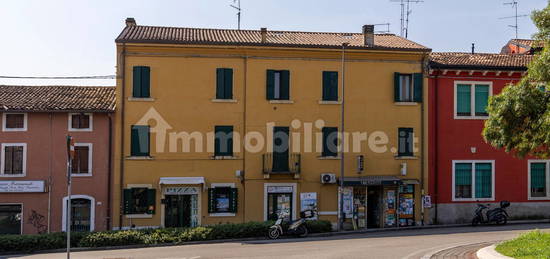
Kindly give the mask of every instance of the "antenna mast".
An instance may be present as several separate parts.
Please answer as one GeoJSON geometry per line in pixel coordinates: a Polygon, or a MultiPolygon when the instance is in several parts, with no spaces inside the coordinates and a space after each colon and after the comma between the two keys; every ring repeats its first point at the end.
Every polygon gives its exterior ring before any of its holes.
{"type": "Polygon", "coordinates": [[[526,17],[529,15],[518,15],[518,1],[516,0],[512,0],[512,2],[508,2],[503,4],[506,5],[511,5],[511,7],[515,9],[515,14],[514,16],[502,17],[498,19],[507,19],[514,18],[515,20],[515,25],[507,25],[510,27],[515,29],[515,37],[517,40],[518,36],[518,32],[519,28],[518,23],[518,18],[521,17],[526,17]]]}
{"type": "Polygon", "coordinates": [[[425,2],[422,0],[389,0],[392,2],[399,2],[401,7],[401,14],[400,19],[401,25],[400,32],[400,36],[407,38],[408,36],[409,21],[409,17],[412,12],[411,8],[410,7],[410,3],[416,3],[425,2]]]}
{"type": "Polygon", "coordinates": [[[230,5],[230,6],[238,11],[237,14],[238,26],[238,30],[240,30],[241,18],[241,9],[240,0],[233,0],[233,3],[235,3],[230,5]],[[237,3],[236,4],[236,5],[233,4],[237,3]]]}
{"type": "Polygon", "coordinates": [[[386,26],[386,30],[379,30],[374,32],[379,33],[390,33],[390,23],[383,23],[379,24],[374,24],[374,26],[386,26]]]}

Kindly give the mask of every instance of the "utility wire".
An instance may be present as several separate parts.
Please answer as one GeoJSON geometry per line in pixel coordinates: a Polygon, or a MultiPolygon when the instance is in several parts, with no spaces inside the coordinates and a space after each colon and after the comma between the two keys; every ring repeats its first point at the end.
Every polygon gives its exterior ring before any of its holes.
{"type": "Polygon", "coordinates": [[[4,76],[0,75],[0,78],[15,79],[116,79],[116,76],[114,75],[91,76],[4,76]]]}

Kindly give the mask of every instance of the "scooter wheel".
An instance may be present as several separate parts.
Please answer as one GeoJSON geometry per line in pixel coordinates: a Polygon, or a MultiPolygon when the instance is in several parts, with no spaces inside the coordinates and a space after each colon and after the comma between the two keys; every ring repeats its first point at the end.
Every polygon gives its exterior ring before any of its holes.
{"type": "Polygon", "coordinates": [[[299,226],[297,230],[298,236],[302,238],[307,236],[308,234],[308,230],[306,226],[304,225],[300,225],[302,226],[299,226]]]}
{"type": "Polygon", "coordinates": [[[473,219],[472,222],[472,226],[474,226],[474,227],[479,225],[481,223],[479,219],[479,217],[478,219],[477,217],[473,219]]]}
{"type": "Polygon", "coordinates": [[[268,237],[271,239],[277,239],[279,238],[281,234],[279,228],[275,227],[271,227],[268,231],[268,237]]]}
{"type": "Polygon", "coordinates": [[[503,225],[507,224],[507,217],[503,216],[500,216],[496,221],[497,225],[503,225]]]}

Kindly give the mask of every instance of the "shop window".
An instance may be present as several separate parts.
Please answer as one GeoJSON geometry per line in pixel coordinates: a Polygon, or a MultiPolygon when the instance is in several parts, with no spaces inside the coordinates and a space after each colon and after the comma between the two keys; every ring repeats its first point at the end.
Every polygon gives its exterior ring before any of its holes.
{"type": "Polygon", "coordinates": [[[455,117],[460,118],[484,118],[488,116],[487,110],[488,100],[491,94],[491,84],[469,83],[457,83],[455,87],[455,117]]]}
{"type": "Polygon", "coordinates": [[[149,130],[150,130],[149,126],[137,125],[132,125],[131,132],[131,156],[150,156],[149,146],[150,148],[150,134],[149,130]]]}
{"type": "Polygon", "coordinates": [[[267,96],[267,100],[289,100],[289,70],[267,70],[267,84],[266,88],[267,96]]]}
{"type": "Polygon", "coordinates": [[[409,184],[407,185],[400,185],[399,196],[399,226],[412,226],[415,224],[414,215],[414,185],[409,184]]]}
{"type": "Polygon", "coordinates": [[[338,101],[338,72],[328,71],[323,71],[322,76],[322,88],[322,100],[325,101],[338,101]]]}
{"type": "Polygon", "coordinates": [[[147,188],[132,188],[128,189],[124,189],[124,214],[155,214],[156,194],[156,190],[147,188]]]}
{"type": "Polygon", "coordinates": [[[75,150],[74,157],[71,162],[71,170],[72,174],[80,175],[87,174],[91,174],[92,162],[92,144],[84,143],[76,143],[74,149],[75,150]]]}
{"type": "Polygon", "coordinates": [[[209,209],[209,213],[237,213],[238,193],[237,188],[225,187],[215,187],[209,189],[209,202],[208,207],[209,209]]]}
{"type": "Polygon", "coordinates": [[[217,68],[216,73],[216,99],[232,99],[233,97],[233,69],[229,68],[217,68]]]}
{"type": "Polygon", "coordinates": [[[322,157],[336,157],[338,154],[338,128],[336,127],[323,127],[322,130],[322,137],[323,141],[322,146],[322,157]]]}
{"type": "Polygon", "coordinates": [[[72,113],[74,114],[69,114],[69,131],[88,131],[92,129],[92,116],[91,114],[79,113],[72,113]]]}
{"type": "Polygon", "coordinates": [[[413,156],[414,138],[413,128],[399,128],[398,131],[398,157],[400,157],[413,156]]]}
{"type": "Polygon", "coordinates": [[[21,222],[22,224],[22,205],[0,205],[0,234],[21,234],[22,227],[21,222]]]}
{"type": "Polygon", "coordinates": [[[293,218],[292,210],[293,206],[293,187],[289,186],[268,186],[267,201],[267,220],[276,220],[281,214],[287,221],[293,218]]]}
{"type": "Polygon", "coordinates": [[[422,102],[423,80],[423,73],[408,74],[394,73],[394,102],[422,102]]]}
{"type": "Polygon", "coordinates": [[[1,170],[0,175],[5,176],[24,176],[26,168],[26,144],[12,143],[2,143],[1,160],[1,170]]]}
{"type": "Polygon", "coordinates": [[[233,126],[215,126],[215,150],[214,155],[217,156],[233,156],[233,126]]]}
{"type": "Polygon", "coordinates": [[[454,169],[453,173],[454,181],[454,200],[476,200],[480,199],[489,200],[493,200],[494,184],[493,180],[494,174],[494,164],[492,161],[484,162],[479,161],[469,162],[453,161],[453,165],[454,169]]]}
{"type": "Polygon", "coordinates": [[[550,178],[550,161],[538,160],[540,161],[529,161],[529,181],[530,187],[529,185],[530,194],[529,198],[536,199],[546,199],[550,198],[549,186],[550,184],[549,180],[550,178]]]}
{"type": "Polygon", "coordinates": [[[26,131],[27,127],[27,114],[25,113],[3,113],[3,131],[26,131]]]}

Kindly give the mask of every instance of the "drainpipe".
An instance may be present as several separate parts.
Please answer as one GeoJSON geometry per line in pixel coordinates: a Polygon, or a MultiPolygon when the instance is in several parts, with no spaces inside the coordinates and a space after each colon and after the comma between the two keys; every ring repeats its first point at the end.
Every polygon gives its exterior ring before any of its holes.
{"type": "Polygon", "coordinates": [[[344,168],[345,170],[344,161],[344,153],[345,149],[344,147],[345,143],[344,134],[344,130],[345,122],[344,124],[345,100],[345,47],[349,45],[349,43],[342,43],[342,58],[341,62],[342,68],[341,67],[342,73],[342,92],[341,115],[341,124],[340,128],[341,134],[341,138],[342,144],[341,142],[340,161],[340,188],[339,192],[340,200],[340,210],[338,226],[338,231],[343,231],[344,215],[344,201],[343,197],[344,179],[344,168]]]}
{"type": "Polygon", "coordinates": [[[53,114],[49,113],[49,148],[50,148],[49,157],[48,167],[49,167],[48,188],[48,200],[47,221],[47,232],[51,234],[51,201],[52,191],[51,193],[52,187],[52,177],[53,173],[52,166],[53,154],[53,150],[51,150],[53,146],[53,121],[52,123],[53,118],[53,114]]]}
{"type": "Polygon", "coordinates": [[[242,205],[243,223],[247,222],[246,221],[246,165],[246,149],[245,138],[247,131],[247,118],[246,114],[247,108],[247,79],[248,61],[248,57],[249,56],[245,55],[244,60],[244,69],[243,92],[243,132],[242,136],[243,140],[241,144],[243,148],[243,159],[242,165],[243,167],[241,185],[242,185],[243,195],[242,194],[243,200],[242,205]]]}
{"type": "Polygon", "coordinates": [[[113,144],[112,129],[113,129],[112,124],[112,115],[113,114],[109,113],[107,114],[108,118],[108,175],[107,182],[108,180],[107,199],[107,225],[106,229],[111,230],[112,223],[111,213],[112,213],[111,209],[112,201],[112,189],[111,191],[112,185],[112,151],[113,147],[112,142],[113,144]]]}
{"type": "MultiPolygon", "coordinates": [[[[421,147],[421,195],[422,199],[426,194],[425,189],[424,183],[425,185],[425,142],[426,144],[425,137],[425,114],[424,116],[425,108],[425,102],[429,100],[423,100],[421,103],[421,138],[422,142],[421,147]]],[[[424,226],[425,222],[425,210],[422,202],[421,205],[421,225],[424,226]]],[[[425,55],[422,59],[422,72],[423,76],[426,72],[425,65],[427,55],[425,55]]],[[[424,89],[429,89],[426,85],[424,89]]],[[[423,91],[423,95],[425,92],[427,91],[423,91]]]]}
{"type": "Polygon", "coordinates": [[[438,139],[439,141],[438,128],[439,124],[438,123],[438,103],[439,95],[438,97],[439,79],[439,70],[435,76],[435,86],[434,109],[435,115],[434,122],[434,129],[435,139],[434,143],[435,147],[434,162],[435,160],[434,171],[434,196],[435,216],[434,223],[438,225],[438,208],[439,186],[438,177],[439,173],[438,171],[439,159],[438,161],[439,146],[438,139]]]}
{"type": "Polygon", "coordinates": [[[119,212],[119,230],[122,229],[123,222],[123,213],[124,203],[123,199],[124,187],[124,149],[125,141],[124,143],[125,131],[125,127],[124,123],[125,123],[124,117],[125,113],[124,107],[125,101],[125,65],[126,45],[127,44],[123,43],[122,50],[120,56],[121,64],[120,73],[122,83],[121,83],[120,110],[121,118],[120,127],[120,131],[121,129],[120,136],[120,166],[119,183],[120,183],[119,190],[120,188],[119,196],[120,202],[119,207],[120,205],[119,212]]]}

